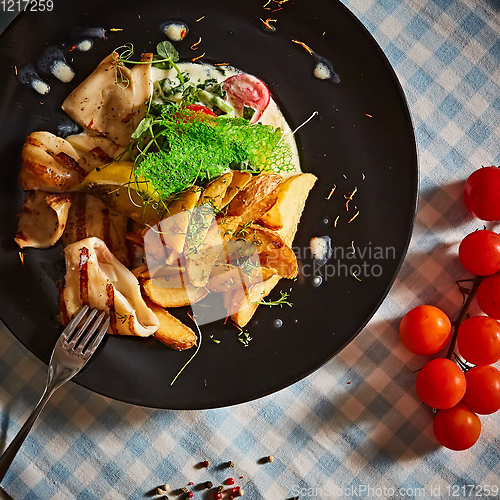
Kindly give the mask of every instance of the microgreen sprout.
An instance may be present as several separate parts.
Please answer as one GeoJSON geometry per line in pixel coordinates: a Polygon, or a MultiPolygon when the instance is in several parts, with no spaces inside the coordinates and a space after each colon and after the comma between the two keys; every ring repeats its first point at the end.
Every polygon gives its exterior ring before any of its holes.
{"type": "Polygon", "coordinates": [[[286,292],[280,291],[281,296],[278,300],[272,301],[268,301],[262,300],[255,303],[262,305],[275,306],[280,305],[278,306],[283,307],[283,305],[287,305],[292,308],[293,304],[294,303],[289,302],[286,300],[290,295],[290,294],[286,292]]]}

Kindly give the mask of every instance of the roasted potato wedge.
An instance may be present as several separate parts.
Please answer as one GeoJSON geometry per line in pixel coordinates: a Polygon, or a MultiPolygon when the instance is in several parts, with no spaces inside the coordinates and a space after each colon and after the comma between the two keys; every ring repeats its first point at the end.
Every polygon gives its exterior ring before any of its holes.
{"type": "Polygon", "coordinates": [[[182,288],[174,287],[176,288],[169,287],[168,279],[163,277],[146,280],[141,280],[143,292],[151,301],[163,307],[183,307],[197,302],[203,299],[208,293],[206,289],[202,288],[196,288],[189,284],[182,288]]]}
{"type": "Polygon", "coordinates": [[[229,205],[227,216],[237,216],[241,218],[244,223],[258,219],[272,208],[277,201],[278,197],[278,187],[282,184],[283,180],[281,176],[274,174],[261,174],[252,178],[243,189],[239,191],[229,205]]]}
{"type": "Polygon", "coordinates": [[[197,337],[195,333],[187,326],[162,307],[149,300],[148,298],[145,298],[146,303],[156,316],[160,322],[158,329],[154,334],[156,339],[175,350],[186,350],[196,345],[197,337]]]}
{"type": "Polygon", "coordinates": [[[212,204],[214,208],[218,209],[222,208],[225,195],[231,183],[233,176],[233,172],[231,171],[224,174],[213,181],[209,183],[203,192],[198,203],[200,205],[208,203],[212,204]]]}
{"type": "Polygon", "coordinates": [[[215,263],[217,259],[224,249],[224,242],[229,240],[240,225],[240,221],[238,218],[228,217],[213,222],[204,239],[200,243],[196,244],[188,239],[186,243],[193,243],[185,252],[186,256],[186,270],[191,284],[197,287],[203,287],[207,284],[215,263]]]}
{"type": "Polygon", "coordinates": [[[212,273],[206,286],[210,292],[225,292],[237,286],[239,287],[242,281],[241,273],[241,269],[235,266],[227,265],[215,265],[212,270],[212,273]]]}
{"type": "Polygon", "coordinates": [[[146,265],[142,265],[135,268],[130,271],[134,274],[134,275],[137,279],[145,273],[148,273],[148,269],[146,265]]]}
{"type": "Polygon", "coordinates": [[[223,205],[219,208],[223,208],[230,203],[242,188],[246,186],[251,179],[253,175],[249,172],[245,172],[233,171],[233,175],[232,180],[226,191],[222,204],[223,205]]]}
{"type": "Polygon", "coordinates": [[[231,318],[239,327],[243,328],[249,322],[256,310],[261,300],[268,295],[280,280],[280,276],[274,275],[267,280],[250,287],[246,293],[240,291],[235,294],[231,294],[231,292],[226,292],[226,306],[231,314],[231,318]]]}
{"type": "Polygon", "coordinates": [[[219,264],[214,266],[207,287],[210,292],[226,292],[233,289],[241,289],[242,285],[247,288],[253,285],[267,280],[278,273],[275,269],[258,267],[249,274],[244,273],[240,267],[229,264],[223,265],[219,264]]]}
{"type": "Polygon", "coordinates": [[[298,267],[296,257],[292,249],[288,246],[277,232],[252,223],[247,229],[247,233],[244,240],[255,245],[259,256],[261,266],[276,269],[279,276],[287,278],[295,278],[298,271],[298,267]]]}
{"type": "Polygon", "coordinates": [[[201,196],[201,190],[193,188],[182,193],[179,196],[174,202],[169,205],[168,212],[170,216],[162,220],[158,225],[162,240],[165,246],[178,253],[182,253],[185,243],[187,230],[192,213],[191,211],[196,207],[201,196]]]}
{"type": "Polygon", "coordinates": [[[298,224],[304,208],[305,202],[311,189],[314,185],[317,179],[313,174],[307,173],[303,173],[291,177],[286,180],[281,187],[278,194],[278,199],[276,205],[281,215],[283,226],[278,232],[288,246],[291,246],[296,233],[298,224]]]}
{"type": "MultiPolygon", "coordinates": [[[[283,226],[283,221],[282,216],[277,202],[271,209],[260,217],[257,223],[272,230],[280,230],[283,226]]],[[[278,195],[279,198],[279,192],[278,195]]]]}
{"type": "Polygon", "coordinates": [[[185,274],[184,276],[185,269],[179,265],[175,266],[170,266],[167,265],[154,268],[148,268],[139,275],[139,278],[143,280],[147,280],[160,278],[164,278],[167,283],[164,285],[172,288],[183,288],[185,284],[184,285],[185,274]]]}

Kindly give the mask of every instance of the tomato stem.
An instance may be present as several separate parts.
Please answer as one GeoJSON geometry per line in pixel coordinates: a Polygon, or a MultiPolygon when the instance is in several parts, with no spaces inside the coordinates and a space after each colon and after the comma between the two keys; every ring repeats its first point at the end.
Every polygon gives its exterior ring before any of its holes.
{"type": "Polygon", "coordinates": [[[473,281],[473,285],[468,295],[467,299],[463,305],[458,317],[454,322],[453,325],[454,330],[449,349],[447,353],[446,358],[451,359],[455,350],[456,346],[458,332],[459,328],[465,319],[473,299],[475,295],[480,284],[484,278],[483,276],[477,276],[473,281]]]}

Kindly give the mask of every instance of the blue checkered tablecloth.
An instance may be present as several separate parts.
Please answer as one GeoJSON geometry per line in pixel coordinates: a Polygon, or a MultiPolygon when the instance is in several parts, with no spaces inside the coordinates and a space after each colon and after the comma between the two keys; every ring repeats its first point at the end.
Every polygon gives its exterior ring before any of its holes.
{"type": "MultiPolygon", "coordinates": [[[[408,353],[399,342],[398,324],[405,311],[421,303],[433,303],[454,317],[462,301],[453,282],[465,274],[456,257],[459,240],[479,224],[468,216],[461,199],[463,180],[478,166],[500,163],[500,1],[494,0],[347,0],[343,1],[372,33],[393,65],[407,97],[416,130],[421,176],[418,214],[409,253],[390,294],[363,332],[331,362],[304,380],[272,396],[230,408],[205,411],[161,411],[136,407],[101,397],[72,383],[55,392],[1,485],[13,499],[135,499],[154,498],[153,488],[167,482],[173,490],[210,480],[216,485],[231,475],[249,499],[326,498],[330,497],[417,498],[460,497],[485,495],[486,488],[497,492],[500,482],[500,415],[483,417],[482,437],[472,449],[457,454],[438,446],[432,433],[432,413],[415,397],[415,370],[422,366],[422,358],[408,353]],[[259,459],[271,454],[276,458],[272,463],[260,464],[259,459]],[[195,467],[203,459],[212,463],[208,470],[195,467]],[[228,460],[234,461],[235,470],[223,467],[228,460]]],[[[0,451],[13,437],[42,393],[47,368],[2,327],[0,331],[0,451]]],[[[209,498],[198,490],[194,498],[209,498]]],[[[180,490],[168,498],[181,498],[180,490]]]]}

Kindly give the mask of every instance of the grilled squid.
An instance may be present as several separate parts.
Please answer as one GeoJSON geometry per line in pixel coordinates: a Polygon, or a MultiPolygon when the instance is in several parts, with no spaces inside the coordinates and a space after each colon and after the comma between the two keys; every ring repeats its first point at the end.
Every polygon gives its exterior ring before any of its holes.
{"type": "Polygon", "coordinates": [[[82,180],[86,173],[78,164],[79,156],[73,147],[67,141],[48,132],[38,131],[29,135],[26,140],[21,154],[22,162],[22,167],[18,178],[19,182],[24,190],[39,190],[53,192],[59,192],[71,190],[82,180]]]}
{"type": "Polygon", "coordinates": [[[102,240],[114,255],[127,267],[130,265],[126,236],[128,222],[128,218],[124,215],[111,209],[100,200],[88,194],[75,192],[73,195],[74,200],[67,219],[66,228],[62,237],[62,242],[65,247],[75,242],[91,237],[96,237],[102,240]]]}
{"type": "MultiPolygon", "coordinates": [[[[85,80],[67,97],[62,106],[63,110],[75,121],[83,127],[103,135],[115,143],[127,147],[131,140],[131,136],[144,116],[146,108],[145,104],[150,95],[152,85],[150,64],[139,64],[130,69],[118,62],[119,57],[118,53],[114,52],[103,60],[90,76],[85,80]]],[[[154,54],[143,54],[140,61],[151,62],[154,54]]]]}
{"type": "Polygon", "coordinates": [[[88,173],[94,169],[110,162],[117,156],[122,153],[124,149],[105,137],[95,135],[87,130],[82,133],[69,136],[66,139],[74,148],[80,157],[79,165],[88,173]]]}
{"type": "Polygon", "coordinates": [[[22,248],[28,247],[41,248],[48,248],[54,245],[61,237],[65,229],[69,212],[73,198],[71,194],[48,194],[42,191],[33,191],[28,194],[19,215],[18,229],[15,239],[16,243],[22,248]]]}
{"type": "Polygon", "coordinates": [[[65,282],[60,295],[61,320],[65,325],[85,305],[107,311],[110,315],[111,324],[108,332],[113,334],[139,336],[143,337],[153,335],[158,328],[159,322],[155,314],[146,304],[141,295],[139,284],[136,277],[112,254],[103,241],[97,238],[88,238],[65,247],[66,273],[65,282]]]}

